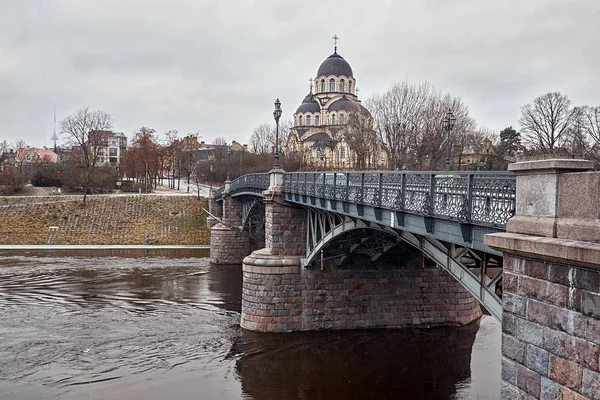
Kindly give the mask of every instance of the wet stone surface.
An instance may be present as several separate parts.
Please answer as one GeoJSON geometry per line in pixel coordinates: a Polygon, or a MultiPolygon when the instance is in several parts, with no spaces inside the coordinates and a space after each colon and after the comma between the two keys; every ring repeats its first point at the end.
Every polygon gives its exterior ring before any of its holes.
{"type": "Polygon", "coordinates": [[[210,265],[205,251],[180,249],[167,251],[71,252],[2,251],[0,257],[0,399],[298,399],[498,399],[500,390],[500,324],[485,316],[479,323],[460,328],[425,330],[369,330],[272,334],[252,333],[239,328],[241,301],[241,266],[210,265]]]}

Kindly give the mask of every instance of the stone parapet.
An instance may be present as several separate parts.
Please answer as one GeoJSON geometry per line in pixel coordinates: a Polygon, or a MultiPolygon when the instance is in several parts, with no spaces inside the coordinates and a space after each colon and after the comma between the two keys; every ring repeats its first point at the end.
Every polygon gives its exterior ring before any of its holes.
{"type": "Polygon", "coordinates": [[[463,287],[444,271],[438,268],[408,267],[376,270],[363,268],[355,269],[335,269],[315,270],[301,269],[299,257],[282,257],[271,254],[267,249],[263,249],[244,259],[241,326],[246,329],[265,332],[277,332],[369,328],[451,326],[468,324],[480,318],[481,312],[478,302],[463,287]]]}
{"type": "Polygon", "coordinates": [[[594,242],[600,242],[600,172],[580,172],[591,168],[592,162],[585,160],[541,160],[510,164],[508,168],[517,174],[516,215],[507,222],[507,232],[555,238],[594,242]]]}
{"type": "Polygon", "coordinates": [[[534,236],[508,232],[485,235],[484,243],[491,247],[502,251],[503,253],[526,258],[534,258],[547,261],[558,262],[586,268],[600,269],[600,243],[596,243],[546,237],[534,236]]]}

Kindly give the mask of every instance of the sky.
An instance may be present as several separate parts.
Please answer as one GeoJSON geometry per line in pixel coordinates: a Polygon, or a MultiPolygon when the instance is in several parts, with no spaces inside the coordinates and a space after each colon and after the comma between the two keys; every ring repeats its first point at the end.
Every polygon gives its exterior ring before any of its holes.
{"type": "Polygon", "coordinates": [[[0,141],[21,139],[31,146],[52,146],[54,107],[58,121],[84,106],[109,112],[115,120],[114,129],[132,137],[134,130],[146,125],[161,134],[175,128],[181,136],[193,133],[210,143],[216,136],[247,143],[254,128],[263,123],[273,123],[274,99],[281,99],[284,118],[290,118],[309,90],[308,79],[314,77],[321,62],[333,52],[332,35],[339,36],[338,51],[352,66],[362,100],[385,91],[394,83],[428,81],[441,90],[461,97],[480,126],[498,131],[508,126],[517,126],[521,106],[552,90],[568,95],[575,105],[600,105],[600,0],[318,0],[217,0],[0,0],[0,141]]]}

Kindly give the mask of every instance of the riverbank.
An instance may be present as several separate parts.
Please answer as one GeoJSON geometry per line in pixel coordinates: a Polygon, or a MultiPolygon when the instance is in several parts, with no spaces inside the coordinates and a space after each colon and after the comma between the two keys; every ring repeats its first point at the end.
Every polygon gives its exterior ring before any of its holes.
{"type": "Polygon", "coordinates": [[[207,207],[206,199],[185,195],[176,195],[167,193],[146,195],[132,194],[108,195],[88,195],[86,207],[81,206],[81,196],[34,196],[0,197],[0,245],[203,245],[209,245],[211,236],[206,225],[206,216],[202,209],[207,207]]]}

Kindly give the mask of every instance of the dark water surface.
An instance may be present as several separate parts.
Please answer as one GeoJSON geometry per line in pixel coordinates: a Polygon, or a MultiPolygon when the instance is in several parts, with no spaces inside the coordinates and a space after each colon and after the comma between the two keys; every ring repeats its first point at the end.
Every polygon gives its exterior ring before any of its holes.
{"type": "Polygon", "coordinates": [[[500,324],[488,316],[468,327],[427,330],[375,330],[273,334],[259,334],[242,330],[238,327],[241,297],[241,266],[211,266],[203,250],[137,251],[88,251],[82,252],[0,251],[0,399],[278,399],[498,399],[500,380],[500,324]]]}

